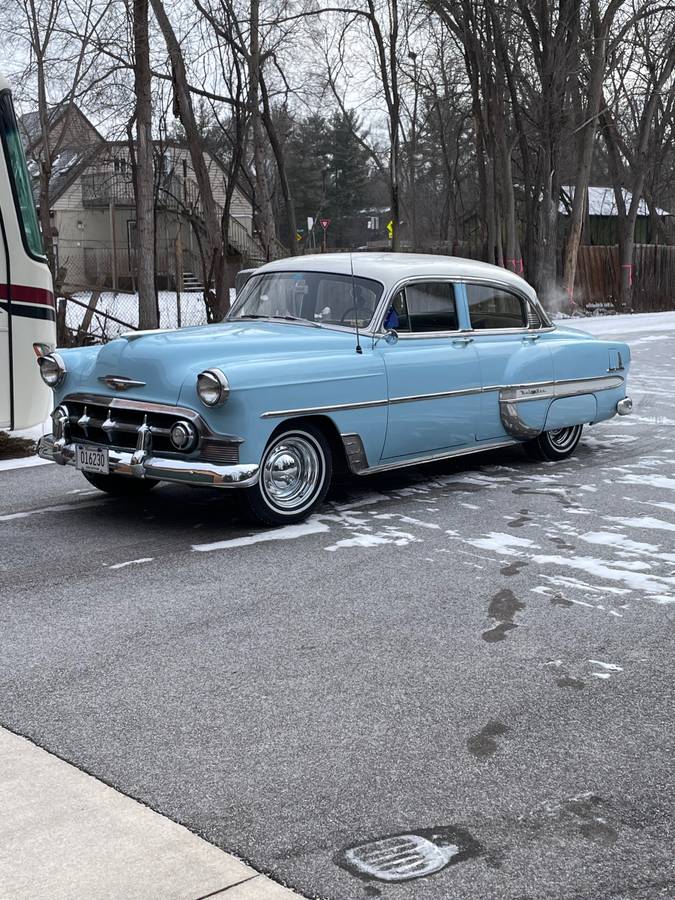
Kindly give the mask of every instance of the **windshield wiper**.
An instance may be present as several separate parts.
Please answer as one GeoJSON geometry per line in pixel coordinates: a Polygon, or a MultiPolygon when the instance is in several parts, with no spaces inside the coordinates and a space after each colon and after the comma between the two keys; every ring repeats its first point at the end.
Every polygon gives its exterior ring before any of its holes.
{"type": "Polygon", "coordinates": [[[249,319],[280,320],[297,322],[315,327],[322,328],[321,324],[305,318],[289,315],[274,315],[252,314],[239,315],[241,316],[232,317],[229,321],[235,321],[249,319]]]}
{"type": "Polygon", "coordinates": [[[304,324],[308,324],[314,327],[321,327],[320,323],[301,317],[289,315],[275,315],[268,318],[275,319],[279,319],[289,321],[298,322],[304,324]]]}

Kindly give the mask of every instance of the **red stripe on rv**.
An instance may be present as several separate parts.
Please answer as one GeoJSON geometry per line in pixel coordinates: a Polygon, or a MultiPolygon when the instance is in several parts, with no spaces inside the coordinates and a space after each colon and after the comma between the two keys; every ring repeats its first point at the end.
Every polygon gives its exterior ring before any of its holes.
{"type": "MultiPolygon", "coordinates": [[[[54,307],[54,296],[52,292],[41,288],[12,284],[11,287],[11,300],[19,302],[26,302],[54,307]]],[[[8,285],[5,283],[0,283],[0,300],[8,300],[8,285]]]]}

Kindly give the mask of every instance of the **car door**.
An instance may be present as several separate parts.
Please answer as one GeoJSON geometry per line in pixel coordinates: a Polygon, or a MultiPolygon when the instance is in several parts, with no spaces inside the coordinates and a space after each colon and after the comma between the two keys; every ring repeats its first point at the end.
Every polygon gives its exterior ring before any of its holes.
{"type": "Polygon", "coordinates": [[[549,349],[540,339],[540,324],[530,311],[528,299],[516,291],[499,285],[486,283],[467,283],[462,287],[465,293],[471,331],[480,364],[482,387],[480,420],[476,433],[477,442],[512,436],[527,437],[526,431],[538,432],[543,429],[550,398],[541,384],[553,381],[553,359],[549,349]],[[519,397],[515,406],[517,419],[522,422],[522,433],[517,435],[518,428],[504,426],[506,389],[515,385],[529,387],[533,396],[519,397]],[[542,399],[537,399],[538,393],[542,393],[542,399]]]}
{"type": "Polygon", "coordinates": [[[388,383],[388,423],[382,459],[428,454],[461,445],[473,444],[475,424],[479,412],[481,381],[477,355],[472,338],[462,333],[460,315],[454,284],[448,281],[425,278],[410,281],[397,292],[385,318],[384,328],[396,330],[398,341],[379,340],[377,346],[384,359],[388,383]]]}

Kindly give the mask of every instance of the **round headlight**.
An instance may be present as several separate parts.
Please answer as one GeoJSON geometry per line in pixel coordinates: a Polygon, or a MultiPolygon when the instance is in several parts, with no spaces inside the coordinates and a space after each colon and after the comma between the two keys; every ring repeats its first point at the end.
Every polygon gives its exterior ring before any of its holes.
{"type": "Polygon", "coordinates": [[[193,448],[196,442],[197,434],[195,427],[189,422],[184,420],[180,420],[171,427],[170,434],[170,440],[175,449],[183,452],[187,452],[193,448]]]}
{"type": "Polygon", "coordinates": [[[218,369],[214,368],[205,371],[198,375],[197,380],[197,393],[204,404],[210,407],[222,405],[228,398],[230,391],[229,383],[225,375],[218,369]]]}
{"type": "Polygon", "coordinates": [[[43,380],[49,387],[54,388],[58,386],[63,380],[66,374],[66,369],[64,361],[58,353],[54,352],[38,358],[38,364],[40,368],[40,373],[43,380]]]}

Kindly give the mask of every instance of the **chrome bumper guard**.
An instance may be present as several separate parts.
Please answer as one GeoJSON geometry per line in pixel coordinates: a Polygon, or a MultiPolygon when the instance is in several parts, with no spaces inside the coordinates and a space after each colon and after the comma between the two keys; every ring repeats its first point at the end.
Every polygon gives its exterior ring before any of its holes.
{"type": "Polygon", "coordinates": [[[618,402],[616,407],[616,411],[618,415],[623,416],[631,414],[633,407],[633,402],[630,397],[626,397],[618,402]]]}
{"type": "MultiPolygon", "coordinates": [[[[147,448],[149,441],[140,430],[137,450],[130,452],[108,446],[109,468],[115,474],[202,486],[238,488],[252,486],[257,482],[259,466],[255,464],[219,465],[199,460],[180,460],[151,455],[147,448]]],[[[52,461],[60,465],[75,465],[76,444],[57,438],[53,433],[42,437],[38,444],[38,455],[43,459],[52,461]]]]}

